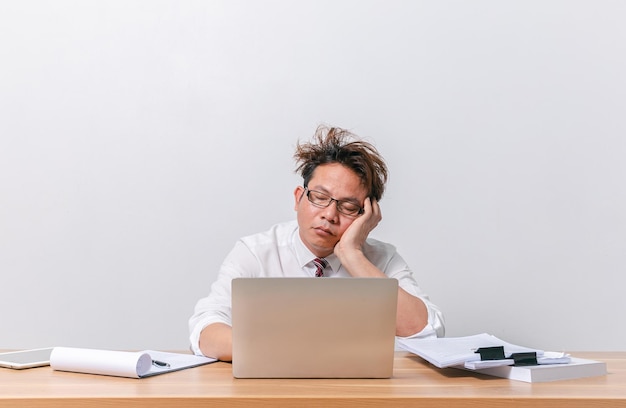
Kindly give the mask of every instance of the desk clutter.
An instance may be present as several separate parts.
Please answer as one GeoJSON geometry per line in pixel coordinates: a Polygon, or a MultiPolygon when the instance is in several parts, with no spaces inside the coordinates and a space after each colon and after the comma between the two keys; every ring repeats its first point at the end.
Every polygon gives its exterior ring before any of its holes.
{"type": "Polygon", "coordinates": [[[456,368],[493,376],[528,382],[544,382],[607,375],[605,362],[575,358],[566,353],[539,350],[508,343],[492,335],[484,333],[472,336],[425,339],[398,339],[398,345],[405,350],[417,355],[439,368],[456,368]]]}
{"type": "MultiPolygon", "coordinates": [[[[454,368],[487,375],[532,383],[600,376],[608,374],[605,362],[573,357],[567,353],[546,351],[520,346],[506,342],[492,335],[484,333],[472,336],[423,339],[397,339],[397,346],[418,356],[439,369],[454,368]]],[[[134,352],[62,347],[55,347],[47,349],[29,350],[18,352],[0,353],[0,366],[18,369],[50,365],[53,370],[131,378],[143,378],[213,363],[217,359],[183,353],[177,353],[149,350],[134,352]]]]}

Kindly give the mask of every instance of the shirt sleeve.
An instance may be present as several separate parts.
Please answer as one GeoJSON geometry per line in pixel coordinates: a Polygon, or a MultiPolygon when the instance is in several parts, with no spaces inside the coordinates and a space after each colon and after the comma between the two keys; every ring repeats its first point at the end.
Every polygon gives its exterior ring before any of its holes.
{"type": "Polygon", "coordinates": [[[384,252],[388,255],[384,257],[384,264],[380,267],[388,277],[398,279],[399,287],[408,293],[422,300],[426,306],[428,311],[428,324],[419,332],[406,337],[407,338],[443,337],[445,333],[444,317],[438,306],[431,302],[427,294],[422,291],[414,277],[412,272],[404,259],[400,256],[392,245],[386,244],[387,248],[384,252]]]}
{"type": "Polygon", "coordinates": [[[242,241],[238,241],[227,256],[222,264],[216,280],[211,286],[210,292],[208,296],[199,300],[195,306],[194,313],[189,320],[190,342],[192,351],[197,355],[202,355],[199,345],[200,334],[205,327],[211,324],[218,323],[222,323],[228,325],[232,325],[231,310],[231,285],[232,279],[239,277],[254,277],[260,267],[257,259],[242,241]]]}

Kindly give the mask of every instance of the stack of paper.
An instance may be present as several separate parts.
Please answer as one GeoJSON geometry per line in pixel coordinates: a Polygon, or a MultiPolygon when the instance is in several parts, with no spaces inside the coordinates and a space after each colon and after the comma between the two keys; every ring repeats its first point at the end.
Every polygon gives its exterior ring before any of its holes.
{"type": "Polygon", "coordinates": [[[603,362],[572,357],[570,363],[556,364],[543,364],[532,366],[499,366],[490,368],[478,369],[473,371],[483,374],[527,382],[543,382],[600,376],[607,375],[606,364],[603,362]]]}
{"type": "Polygon", "coordinates": [[[484,333],[479,335],[451,338],[415,339],[398,339],[398,345],[410,352],[414,353],[439,368],[449,367],[465,369],[484,374],[528,382],[542,382],[587,377],[606,375],[606,363],[575,358],[566,353],[546,352],[508,343],[494,336],[484,333]],[[505,356],[509,357],[514,353],[535,352],[537,357],[537,365],[512,365],[516,362],[511,358],[496,360],[481,360],[480,354],[476,352],[479,348],[503,346],[505,356]]]}
{"type": "MultiPolygon", "coordinates": [[[[544,353],[536,356],[537,365],[566,364],[571,362],[571,358],[569,354],[561,352],[542,352],[544,353]]],[[[474,370],[503,366],[515,365],[515,360],[510,358],[507,359],[475,361],[466,361],[464,364],[464,368],[474,370]]]]}
{"type": "Polygon", "coordinates": [[[503,341],[492,335],[484,333],[472,336],[449,338],[411,339],[398,339],[398,344],[408,351],[418,355],[437,367],[442,368],[462,365],[467,362],[480,361],[480,356],[475,350],[485,347],[504,346],[505,355],[509,356],[514,353],[529,352],[536,352],[538,356],[542,355],[543,351],[515,345],[503,341]]]}

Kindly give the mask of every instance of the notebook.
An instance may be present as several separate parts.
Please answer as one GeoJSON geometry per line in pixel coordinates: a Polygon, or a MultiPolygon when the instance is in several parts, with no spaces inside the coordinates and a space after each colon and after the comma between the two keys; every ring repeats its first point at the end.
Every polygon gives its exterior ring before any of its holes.
{"type": "Polygon", "coordinates": [[[233,375],[237,378],[390,378],[393,368],[398,281],[394,279],[374,278],[237,278],[232,281],[233,375]]]}

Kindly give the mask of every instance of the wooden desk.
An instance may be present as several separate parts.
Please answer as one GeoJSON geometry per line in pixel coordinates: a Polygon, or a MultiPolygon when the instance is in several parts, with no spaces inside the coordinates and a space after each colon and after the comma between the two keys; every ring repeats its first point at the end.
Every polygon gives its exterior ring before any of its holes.
{"type": "Polygon", "coordinates": [[[131,407],[258,407],[262,406],[283,407],[349,407],[358,406],[395,408],[400,407],[499,407],[516,408],[548,406],[552,408],[626,407],[626,352],[612,353],[574,353],[578,357],[605,361],[609,372],[606,376],[546,383],[532,384],[485,376],[454,369],[437,369],[412,354],[397,351],[392,379],[374,380],[350,379],[233,379],[230,364],[220,362],[200,367],[139,380],[53,371],[50,367],[21,370],[0,369],[0,407],[131,407]]]}

